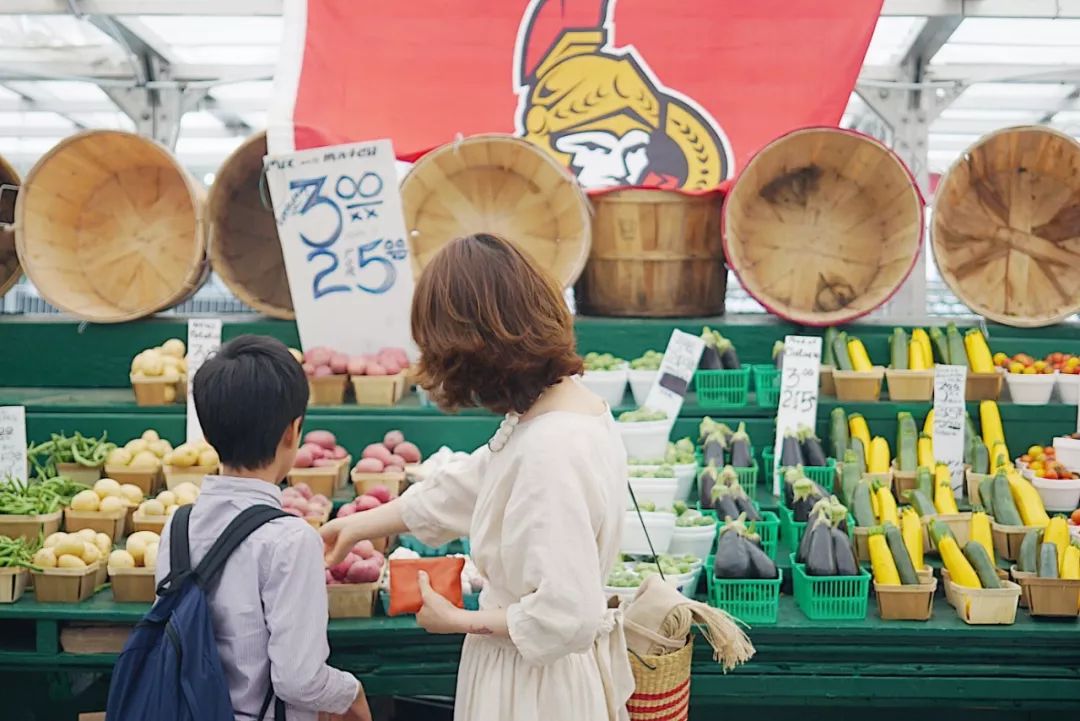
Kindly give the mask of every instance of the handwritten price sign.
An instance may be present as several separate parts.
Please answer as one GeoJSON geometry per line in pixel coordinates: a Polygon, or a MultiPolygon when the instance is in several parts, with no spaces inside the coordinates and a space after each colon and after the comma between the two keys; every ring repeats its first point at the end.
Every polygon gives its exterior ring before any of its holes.
{"type": "Polygon", "coordinates": [[[9,478],[14,478],[25,481],[27,477],[27,447],[25,421],[25,408],[21,406],[0,406],[0,486],[9,478]]]}
{"type": "Polygon", "coordinates": [[[704,342],[700,337],[675,329],[671,334],[659,371],[644,405],[654,410],[664,411],[673,424],[681,409],[687,389],[699,364],[700,358],[704,349],[704,342]]]}
{"type": "Polygon", "coordinates": [[[966,428],[965,407],[965,392],[967,367],[959,365],[935,365],[934,411],[934,422],[932,432],[934,455],[936,461],[945,463],[949,466],[954,493],[959,497],[963,489],[964,437],[966,428]]]}
{"type": "Polygon", "coordinates": [[[267,178],[278,227],[301,343],[306,348],[324,345],[352,354],[371,353],[384,346],[413,347],[409,327],[409,311],[414,286],[392,145],[388,139],[311,150],[266,158],[267,178]]]}
{"type": "Polygon", "coordinates": [[[218,319],[200,319],[188,320],[187,351],[187,373],[186,440],[190,443],[201,441],[204,437],[194,403],[193,383],[195,375],[209,356],[220,348],[222,332],[222,321],[218,319]]]}
{"type": "MultiPolygon", "coordinates": [[[[822,343],[822,338],[815,336],[786,336],[784,344],[784,357],[781,373],[780,392],[777,415],[776,438],[774,446],[774,471],[779,465],[784,434],[789,430],[795,431],[801,426],[815,427],[817,412],[822,343]]],[[[774,494],[780,495],[779,480],[774,473],[774,494]]]]}

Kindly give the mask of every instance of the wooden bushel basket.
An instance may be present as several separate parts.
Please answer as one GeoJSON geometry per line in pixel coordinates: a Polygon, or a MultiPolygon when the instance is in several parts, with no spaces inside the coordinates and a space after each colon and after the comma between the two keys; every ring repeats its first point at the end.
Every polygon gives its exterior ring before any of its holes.
{"type": "Polygon", "coordinates": [[[577,287],[577,303],[582,312],[597,315],[663,317],[723,315],[727,280],[720,229],[721,194],[692,195],[660,189],[627,189],[594,194],[590,198],[594,210],[592,247],[584,274],[577,287]]]}
{"type": "Polygon", "coordinates": [[[935,194],[935,209],[931,232],[934,256],[941,275],[955,295],[977,314],[1010,326],[1033,327],[1054,324],[1080,311],[1080,142],[1045,125],[1008,128],[986,135],[961,155],[942,179],[935,194]]]}
{"type": "Polygon", "coordinates": [[[0,296],[6,294],[20,278],[22,271],[16,251],[15,234],[13,229],[5,224],[14,223],[16,197],[21,180],[17,171],[4,159],[0,156],[0,296]]]}
{"type": "Polygon", "coordinates": [[[85,321],[109,323],[122,322],[147,316],[176,305],[196,291],[209,272],[200,213],[200,190],[168,150],[153,141],[132,133],[97,129],[65,138],[38,161],[26,179],[16,203],[16,244],[23,269],[47,302],[85,321]]]}
{"type": "Polygon", "coordinates": [[[893,295],[912,270],[922,242],[924,203],[906,167],[894,154],[876,140],[854,132],[832,128],[812,128],[791,132],[768,145],[747,164],[726,197],[724,208],[724,249],[729,267],[736,272],[747,292],[774,314],[796,323],[818,326],[841,324],[870,313],[893,295]]]}
{"type": "Polygon", "coordinates": [[[207,205],[207,226],[211,265],[232,292],[246,304],[271,317],[289,320],[295,317],[283,256],[273,211],[263,205],[259,190],[263,171],[263,158],[267,153],[266,132],[259,132],[251,136],[226,159],[218,171],[209,193],[207,205]]]}
{"type": "Polygon", "coordinates": [[[478,135],[437,148],[419,159],[402,181],[401,194],[414,272],[417,277],[442,246],[454,239],[476,233],[490,233],[511,242],[526,252],[564,288],[574,284],[584,268],[591,241],[588,201],[574,179],[555,159],[528,141],[506,135],[478,135]]]}

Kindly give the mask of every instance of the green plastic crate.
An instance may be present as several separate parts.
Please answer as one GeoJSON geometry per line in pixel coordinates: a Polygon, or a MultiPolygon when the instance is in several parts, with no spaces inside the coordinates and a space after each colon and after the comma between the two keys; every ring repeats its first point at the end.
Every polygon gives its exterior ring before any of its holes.
{"type": "MultiPolygon", "coordinates": [[[[760,474],[760,466],[757,461],[753,447],[751,447],[750,454],[753,464],[751,467],[734,467],[739,483],[751,498],[756,497],[756,491],[760,474]]],[[[696,473],[698,477],[704,467],[702,454],[699,448],[696,454],[697,469],[696,473]]],[[[697,487],[697,478],[695,477],[693,496],[696,497],[697,487]]]]}
{"type": "Polygon", "coordinates": [[[774,408],[778,406],[780,391],[780,371],[771,365],[760,364],[751,366],[757,405],[761,407],[774,408]]]}
{"type": "MultiPolygon", "coordinates": [[[[826,491],[832,493],[836,476],[836,459],[827,458],[827,466],[804,466],[803,470],[806,476],[817,483],[826,491]]],[[[773,478],[773,463],[774,457],[772,448],[767,448],[762,451],[762,457],[764,472],[767,477],[773,478]]]]}
{"type": "Polygon", "coordinates": [[[778,614],[780,591],[783,575],[782,569],[777,569],[778,575],[777,579],[725,579],[715,578],[711,571],[712,559],[709,559],[710,569],[707,575],[708,605],[724,610],[745,623],[776,623],[778,614]]]}
{"type": "MultiPolygon", "coordinates": [[[[769,557],[775,561],[776,557],[781,523],[780,518],[770,511],[761,511],[758,502],[753,502],[754,507],[760,512],[761,520],[752,522],[761,539],[761,547],[769,557]]],[[[718,524],[718,537],[720,529],[727,523],[719,519],[715,511],[706,509],[703,514],[717,518],[718,524]]],[[[714,541],[713,552],[715,552],[716,542],[714,541]]]]}
{"type": "Polygon", "coordinates": [[[743,368],[736,370],[699,370],[694,373],[694,381],[698,405],[703,408],[725,408],[746,407],[750,383],[750,368],[743,368]]]}
{"type": "Polygon", "coordinates": [[[781,503],[778,507],[777,512],[780,522],[780,531],[789,549],[797,549],[807,525],[807,522],[798,522],[794,521],[792,511],[781,503]]]}
{"type": "Polygon", "coordinates": [[[794,596],[797,604],[810,620],[861,620],[866,618],[871,576],[865,569],[859,566],[859,576],[840,576],[818,577],[807,575],[804,565],[796,563],[793,553],[791,557],[794,596]]]}

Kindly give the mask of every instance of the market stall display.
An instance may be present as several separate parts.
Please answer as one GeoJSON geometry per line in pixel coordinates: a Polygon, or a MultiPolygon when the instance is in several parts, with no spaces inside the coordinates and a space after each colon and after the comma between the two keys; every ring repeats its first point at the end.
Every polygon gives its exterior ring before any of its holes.
{"type": "Polygon", "coordinates": [[[302,445],[298,449],[293,467],[285,479],[291,486],[304,485],[317,494],[332,496],[337,488],[347,476],[351,461],[351,457],[345,448],[338,443],[335,435],[327,430],[309,430],[304,436],[302,445]]]}
{"type": "Polygon", "coordinates": [[[626,361],[609,353],[601,353],[591,352],[584,356],[584,372],[581,377],[584,385],[602,398],[610,408],[621,407],[629,377],[629,367],[626,361]]]}
{"type": "Polygon", "coordinates": [[[152,603],[156,597],[154,576],[160,541],[159,533],[148,531],[136,531],[127,538],[124,548],[111,551],[107,557],[107,570],[111,583],[113,597],[116,602],[131,602],[152,603]]]}
{"type": "Polygon", "coordinates": [[[187,374],[186,348],[184,342],[177,338],[171,338],[159,346],[143,350],[132,358],[130,370],[130,379],[137,405],[144,406],[157,406],[184,402],[186,398],[187,374]]]}
{"type": "Polygon", "coordinates": [[[29,580],[29,572],[33,568],[32,559],[37,540],[23,538],[11,538],[0,534],[0,604],[14,603],[20,599],[25,591],[29,580]]]}
{"type": "Polygon", "coordinates": [[[664,353],[651,349],[645,351],[642,355],[629,362],[628,379],[635,405],[640,407],[645,404],[648,395],[656,378],[659,374],[659,369],[663,359],[664,353]]]}

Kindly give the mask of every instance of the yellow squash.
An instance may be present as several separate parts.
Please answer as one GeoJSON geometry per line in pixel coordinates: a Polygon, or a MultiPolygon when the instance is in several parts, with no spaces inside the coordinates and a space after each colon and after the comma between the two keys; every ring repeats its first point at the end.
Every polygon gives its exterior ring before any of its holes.
{"type": "Polygon", "coordinates": [[[1060,574],[1061,578],[1067,580],[1080,580],[1080,547],[1075,545],[1071,545],[1066,548],[1060,574]]]}
{"type": "Polygon", "coordinates": [[[891,523],[899,527],[899,520],[896,501],[892,494],[889,484],[880,484],[873,493],[878,498],[878,521],[883,525],[887,523],[891,523]]]}
{"type": "Polygon", "coordinates": [[[933,367],[933,360],[931,342],[929,337],[925,329],[919,328],[915,328],[912,332],[912,341],[918,341],[922,355],[922,368],[929,369],[933,367]]]}
{"type": "Polygon", "coordinates": [[[908,348],[908,364],[909,370],[926,370],[927,366],[925,362],[925,355],[922,350],[921,343],[917,337],[913,337],[910,342],[908,348]]]}
{"type": "Polygon", "coordinates": [[[980,331],[975,330],[966,332],[964,339],[965,348],[973,372],[985,374],[994,372],[994,366],[991,353],[984,337],[980,331]]]}
{"type": "Polygon", "coordinates": [[[994,562],[994,554],[992,534],[990,521],[988,516],[985,512],[977,511],[972,514],[969,526],[970,532],[970,539],[980,544],[986,550],[991,562],[994,562]]]}
{"type": "Polygon", "coordinates": [[[920,570],[925,566],[923,555],[924,545],[922,524],[918,514],[911,506],[904,507],[901,517],[901,532],[904,543],[916,571],[920,570]]]}
{"type": "Polygon", "coordinates": [[[934,418],[934,409],[931,407],[925,418],[922,433],[932,436],[933,432],[934,418]]]}
{"type": "Polygon", "coordinates": [[[868,539],[869,554],[875,583],[882,585],[901,585],[899,574],[885,538],[884,531],[880,528],[871,529],[868,539]]]}
{"type": "Polygon", "coordinates": [[[867,469],[869,473],[876,474],[888,473],[891,462],[889,446],[887,440],[879,436],[873,438],[871,442],[867,459],[867,469]]]}
{"type": "Polygon", "coordinates": [[[958,514],[959,512],[952,487],[951,476],[948,466],[944,464],[938,464],[935,468],[934,504],[936,511],[940,514],[958,514]]]}
{"type": "Polygon", "coordinates": [[[1070,540],[1067,522],[1063,516],[1058,515],[1050,519],[1045,529],[1043,537],[1043,543],[1053,543],[1057,548],[1057,555],[1059,567],[1059,577],[1063,568],[1063,564],[1066,550],[1069,546],[1070,540]]]}
{"type": "Polygon", "coordinates": [[[949,572],[952,582],[960,586],[977,589],[982,587],[974,569],[959,548],[955,539],[951,535],[942,537],[937,544],[942,560],[949,572]]]}
{"type": "Polygon", "coordinates": [[[1012,496],[1025,526],[1044,528],[1049,524],[1050,520],[1046,512],[1040,495],[1031,483],[1024,478],[1014,468],[1006,472],[1012,496]]]}
{"type": "Polygon", "coordinates": [[[854,371],[870,371],[874,368],[870,360],[863,344],[858,338],[851,338],[848,342],[848,350],[852,365],[854,371]]]}
{"type": "Polygon", "coordinates": [[[932,437],[924,434],[919,437],[917,445],[917,464],[924,467],[933,468],[935,464],[933,453],[933,446],[932,437]]]}
{"type": "Polygon", "coordinates": [[[989,446],[990,456],[990,464],[991,472],[995,472],[999,469],[1004,468],[1012,468],[1012,462],[1010,458],[1009,450],[1003,441],[996,441],[993,445],[989,446]]]}
{"type": "Polygon", "coordinates": [[[861,441],[865,455],[869,456],[871,439],[867,423],[865,419],[861,414],[854,413],[849,416],[848,424],[850,437],[857,438],[861,441]]]}
{"type": "Polygon", "coordinates": [[[999,442],[1004,443],[1005,441],[1000,414],[997,403],[992,400],[985,400],[980,403],[979,413],[982,432],[984,442],[988,448],[992,450],[995,443],[999,442]]]}

